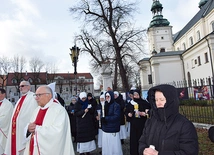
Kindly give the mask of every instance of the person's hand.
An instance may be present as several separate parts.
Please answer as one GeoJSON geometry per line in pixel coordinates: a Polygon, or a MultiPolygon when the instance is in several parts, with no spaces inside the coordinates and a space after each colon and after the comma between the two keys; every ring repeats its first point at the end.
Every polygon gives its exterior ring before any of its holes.
{"type": "Polygon", "coordinates": [[[142,116],[146,116],[146,113],[144,112],[140,112],[139,110],[139,115],[142,116]]]}
{"type": "Polygon", "coordinates": [[[143,155],[158,155],[158,151],[152,148],[146,148],[145,150],[144,148],[143,155]]]}
{"type": "Polygon", "coordinates": [[[132,117],[132,113],[128,113],[128,116],[131,117],[132,117]]]}
{"type": "Polygon", "coordinates": [[[36,124],[34,123],[30,123],[28,126],[28,130],[30,133],[34,133],[35,132],[36,124]]]}
{"type": "Polygon", "coordinates": [[[86,113],[89,111],[87,107],[85,110],[85,114],[86,113]]]}

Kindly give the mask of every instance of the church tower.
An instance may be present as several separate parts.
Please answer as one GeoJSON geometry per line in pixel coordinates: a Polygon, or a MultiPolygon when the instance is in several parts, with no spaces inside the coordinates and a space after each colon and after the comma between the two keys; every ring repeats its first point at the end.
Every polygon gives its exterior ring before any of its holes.
{"type": "Polygon", "coordinates": [[[162,11],[163,8],[161,2],[160,4],[159,0],[153,0],[151,11],[153,15],[152,21],[151,21],[148,29],[147,32],[148,37],[150,54],[154,54],[153,51],[157,51],[157,53],[163,52],[172,51],[174,50],[173,45],[173,39],[172,30],[172,26],[169,25],[170,23],[167,19],[163,18],[162,11]]]}

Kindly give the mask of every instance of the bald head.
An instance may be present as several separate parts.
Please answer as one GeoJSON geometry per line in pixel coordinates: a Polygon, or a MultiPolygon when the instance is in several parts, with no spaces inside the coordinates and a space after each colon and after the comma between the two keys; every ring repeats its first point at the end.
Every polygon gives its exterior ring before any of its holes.
{"type": "Polygon", "coordinates": [[[36,91],[36,95],[35,93],[36,98],[35,98],[39,106],[43,107],[51,100],[53,95],[52,92],[51,88],[45,85],[46,86],[40,86],[36,91]]]}

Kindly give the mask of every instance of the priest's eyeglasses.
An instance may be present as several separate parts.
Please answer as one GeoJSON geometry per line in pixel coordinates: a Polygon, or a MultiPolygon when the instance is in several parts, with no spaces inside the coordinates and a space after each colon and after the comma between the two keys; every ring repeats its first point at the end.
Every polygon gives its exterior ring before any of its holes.
{"type": "Polygon", "coordinates": [[[32,96],[37,97],[42,97],[40,96],[47,94],[51,94],[49,93],[41,93],[39,94],[35,94],[32,96]]]}
{"type": "Polygon", "coordinates": [[[18,87],[24,87],[29,85],[21,85],[18,87]]]}

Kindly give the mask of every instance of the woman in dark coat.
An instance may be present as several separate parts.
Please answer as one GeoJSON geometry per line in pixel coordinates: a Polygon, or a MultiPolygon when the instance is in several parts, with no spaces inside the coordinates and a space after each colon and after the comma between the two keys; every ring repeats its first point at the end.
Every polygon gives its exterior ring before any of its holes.
{"type": "Polygon", "coordinates": [[[184,155],[198,155],[198,142],[197,133],[193,123],[186,119],[183,115],[179,114],[179,100],[176,88],[173,86],[164,84],[164,85],[155,86],[148,91],[148,100],[151,104],[151,117],[147,121],[145,126],[144,131],[139,141],[139,154],[142,155],[171,155],[175,154],[184,155]]]}
{"type": "Polygon", "coordinates": [[[74,142],[76,142],[76,116],[74,114],[74,106],[77,101],[77,98],[76,97],[72,97],[71,100],[71,102],[69,106],[67,111],[68,111],[70,122],[72,137],[74,138],[74,142]]]}
{"type": "Polygon", "coordinates": [[[87,94],[85,92],[81,92],[79,96],[79,99],[75,105],[75,107],[74,112],[76,117],[77,123],[77,134],[76,138],[77,144],[77,152],[81,153],[79,154],[83,154],[85,153],[88,155],[90,154],[90,152],[96,149],[95,138],[94,118],[94,113],[96,109],[91,105],[89,103],[87,98],[87,94]]]}
{"type": "Polygon", "coordinates": [[[134,99],[130,101],[129,105],[127,107],[126,111],[126,115],[130,120],[130,154],[133,155],[138,155],[138,148],[139,144],[138,142],[142,133],[144,126],[145,123],[147,119],[147,115],[146,112],[149,108],[150,110],[150,105],[147,101],[142,99],[140,96],[140,91],[138,90],[134,90],[133,93],[134,96],[133,97],[134,99]]]}

